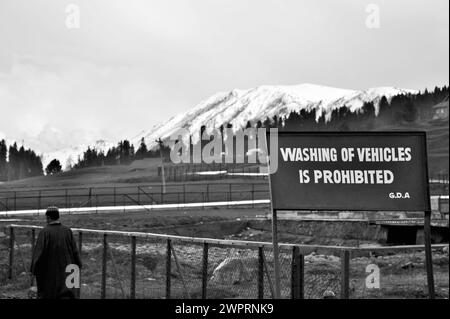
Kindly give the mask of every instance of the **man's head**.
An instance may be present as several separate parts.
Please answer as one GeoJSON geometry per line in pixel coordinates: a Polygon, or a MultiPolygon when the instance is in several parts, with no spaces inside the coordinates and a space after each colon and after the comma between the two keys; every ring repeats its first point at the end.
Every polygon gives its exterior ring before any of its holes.
{"type": "Polygon", "coordinates": [[[47,208],[46,213],[47,223],[54,222],[52,221],[57,221],[59,218],[59,209],[56,207],[52,206],[47,208]]]}

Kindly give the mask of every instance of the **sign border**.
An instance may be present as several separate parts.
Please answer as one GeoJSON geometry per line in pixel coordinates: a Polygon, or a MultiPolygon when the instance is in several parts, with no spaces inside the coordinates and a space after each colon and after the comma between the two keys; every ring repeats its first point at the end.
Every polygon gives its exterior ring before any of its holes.
{"type": "MultiPolygon", "coordinates": [[[[397,209],[384,210],[380,209],[342,208],[338,207],[330,208],[320,208],[316,207],[312,208],[308,207],[296,208],[273,208],[279,211],[327,211],[331,212],[336,211],[350,211],[391,212],[406,212],[404,211],[416,212],[431,211],[431,206],[429,182],[428,162],[427,139],[426,131],[408,131],[400,130],[398,131],[278,131],[278,136],[284,136],[313,135],[328,136],[326,135],[335,136],[337,135],[344,136],[417,136],[422,139],[424,156],[422,164],[424,168],[424,176],[421,177],[426,181],[425,188],[425,200],[426,206],[420,209],[413,210],[397,209]]],[[[270,142],[270,130],[266,134],[266,140],[270,142]]],[[[271,175],[269,170],[269,183],[272,184],[271,175]]],[[[271,192],[271,199],[273,198],[272,189],[271,192]]],[[[269,145],[267,145],[267,149],[269,150],[269,145]]],[[[278,155],[278,148],[277,150],[277,157],[278,155]]]]}

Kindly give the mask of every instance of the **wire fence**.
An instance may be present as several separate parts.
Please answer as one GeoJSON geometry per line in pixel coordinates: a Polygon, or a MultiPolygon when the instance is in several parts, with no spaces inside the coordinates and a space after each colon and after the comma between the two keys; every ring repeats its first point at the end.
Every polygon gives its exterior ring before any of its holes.
{"type": "MultiPolygon", "coordinates": [[[[0,211],[8,212],[9,211],[42,209],[52,205],[69,209],[77,208],[110,207],[141,205],[202,203],[265,200],[269,198],[269,192],[268,183],[261,181],[254,181],[250,183],[229,183],[221,182],[168,184],[165,188],[161,185],[112,186],[106,187],[58,188],[0,191],[0,211]]],[[[433,193],[432,202],[434,209],[441,212],[448,213],[449,206],[448,191],[448,179],[432,179],[430,185],[433,193]]]]}
{"type": "MultiPolygon", "coordinates": [[[[174,164],[166,163],[164,166],[164,174],[166,181],[170,181],[174,182],[216,180],[220,180],[237,178],[241,178],[261,180],[268,179],[268,175],[266,169],[259,166],[261,165],[246,163],[248,164],[240,163],[242,164],[234,163],[224,164],[220,163],[202,164],[174,164]]],[[[163,168],[160,166],[158,169],[157,176],[161,177],[163,168]]]]}
{"type": "MultiPolygon", "coordinates": [[[[150,298],[197,298],[273,298],[275,294],[273,247],[271,243],[198,238],[146,233],[72,229],[78,245],[83,263],[81,271],[81,286],[78,292],[81,298],[95,299],[150,298]]],[[[329,246],[281,244],[279,248],[281,298],[299,299],[304,298],[313,299],[322,298],[329,292],[337,298],[356,298],[403,297],[426,298],[427,294],[423,246],[406,246],[362,248],[329,246]],[[368,266],[378,268],[381,274],[378,290],[368,285],[368,266]]],[[[24,298],[32,283],[29,271],[32,251],[41,226],[11,225],[5,229],[6,236],[0,243],[0,297],[9,291],[21,291],[24,298]]],[[[448,245],[433,245],[436,286],[440,297],[448,297],[448,245]],[[447,253],[441,251],[447,249],[447,253]]]]}
{"type": "Polygon", "coordinates": [[[268,186],[264,183],[199,183],[166,185],[165,189],[160,185],[145,185],[114,187],[64,188],[41,189],[20,191],[0,191],[0,211],[8,211],[41,209],[50,206],[55,206],[69,208],[79,208],[88,207],[142,205],[167,204],[198,203],[250,200],[254,201],[268,198],[268,186]]]}

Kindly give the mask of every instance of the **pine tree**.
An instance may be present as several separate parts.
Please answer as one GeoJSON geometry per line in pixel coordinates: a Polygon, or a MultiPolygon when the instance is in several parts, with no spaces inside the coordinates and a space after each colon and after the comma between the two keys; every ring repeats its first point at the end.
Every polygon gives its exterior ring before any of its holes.
{"type": "Polygon", "coordinates": [[[146,145],[144,137],[142,137],[141,140],[140,145],[137,151],[135,156],[137,160],[147,157],[148,150],[146,145]]]}
{"type": "Polygon", "coordinates": [[[6,181],[7,179],[7,149],[6,142],[5,140],[1,140],[0,143],[0,181],[6,181]]]}
{"type": "Polygon", "coordinates": [[[45,170],[47,175],[53,175],[61,172],[62,171],[62,167],[58,159],[53,159],[48,165],[45,170]]]}

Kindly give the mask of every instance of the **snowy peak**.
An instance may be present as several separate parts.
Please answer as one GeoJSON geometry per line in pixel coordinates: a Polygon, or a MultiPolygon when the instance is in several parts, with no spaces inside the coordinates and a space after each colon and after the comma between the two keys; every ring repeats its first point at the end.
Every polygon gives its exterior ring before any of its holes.
{"type": "MultiPolygon", "coordinates": [[[[384,87],[372,88],[360,91],[310,84],[298,84],[300,85],[272,86],[266,85],[246,90],[235,89],[228,92],[220,92],[202,101],[191,109],[172,118],[166,123],[156,127],[143,136],[150,149],[156,146],[155,141],[160,138],[166,139],[180,128],[185,128],[193,135],[194,143],[198,137],[198,133],[204,124],[207,131],[218,128],[222,125],[232,124],[234,129],[244,128],[248,121],[252,122],[261,121],[276,116],[284,119],[292,112],[299,112],[303,110],[315,110],[318,117],[324,115],[329,117],[334,109],[346,106],[353,112],[357,111],[367,102],[373,102],[376,108],[384,95],[389,101],[393,96],[403,94],[414,94],[419,92],[414,90],[400,89],[392,87],[384,87]]],[[[189,136],[184,136],[184,141],[188,140],[189,136]]],[[[136,144],[136,140],[131,141],[136,144]]]]}

